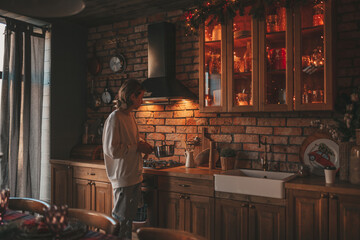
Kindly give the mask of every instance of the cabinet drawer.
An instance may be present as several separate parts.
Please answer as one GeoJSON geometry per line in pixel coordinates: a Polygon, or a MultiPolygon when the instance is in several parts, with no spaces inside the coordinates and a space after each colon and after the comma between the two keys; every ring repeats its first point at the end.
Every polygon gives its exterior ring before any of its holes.
{"type": "Polygon", "coordinates": [[[214,188],[213,181],[206,180],[200,179],[190,179],[186,178],[170,177],[159,176],[158,179],[158,189],[160,190],[176,192],[192,194],[207,196],[214,196],[214,188]]]}
{"type": "Polygon", "coordinates": [[[94,180],[98,181],[109,182],[105,169],[90,168],[84,167],[74,167],[73,170],[73,176],[74,178],[78,178],[90,180],[94,180]]]}

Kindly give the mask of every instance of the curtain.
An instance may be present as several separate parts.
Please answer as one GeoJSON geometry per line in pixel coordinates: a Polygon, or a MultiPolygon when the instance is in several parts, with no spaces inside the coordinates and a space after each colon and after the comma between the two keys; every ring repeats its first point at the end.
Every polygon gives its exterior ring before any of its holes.
{"type": "Polygon", "coordinates": [[[1,184],[1,188],[8,187],[12,196],[28,197],[39,198],[40,186],[41,156],[41,135],[43,91],[44,67],[44,37],[33,33],[32,27],[17,21],[7,19],[6,25],[4,63],[1,100],[0,125],[0,151],[4,153],[0,164],[1,184]]]}

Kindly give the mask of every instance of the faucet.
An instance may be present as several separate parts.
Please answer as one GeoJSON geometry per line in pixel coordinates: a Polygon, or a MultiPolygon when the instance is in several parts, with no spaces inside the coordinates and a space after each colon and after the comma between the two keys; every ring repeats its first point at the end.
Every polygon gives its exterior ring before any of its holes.
{"type": "Polygon", "coordinates": [[[264,151],[264,156],[260,159],[261,161],[262,167],[264,171],[268,171],[268,166],[267,151],[267,140],[265,136],[264,141],[264,142],[261,141],[260,136],[259,134],[259,148],[261,143],[262,144],[265,146],[264,151]]]}

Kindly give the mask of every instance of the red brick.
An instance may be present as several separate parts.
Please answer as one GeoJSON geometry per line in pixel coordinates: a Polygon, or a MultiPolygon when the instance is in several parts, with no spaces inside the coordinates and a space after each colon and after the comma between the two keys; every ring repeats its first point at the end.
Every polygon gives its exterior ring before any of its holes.
{"type": "Polygon", "coordinates": [[[212,140],[216,142],[228,142],[228,143],[232,142],[232,137],[231,135],[217,134],[212,134],[211,137],[212,140]]]}
{"type": "Polygon", "coordinates": [[[113,24],[114,29],[118,28],[122,28],[130,26],[129,25],[129,21],[121,21],[123,22],[118,22],[113,24]]]}
{"type": "MultiPolygon", "coordinates": [[[[207,133],[212,134],[220,133],[220,126],[206,126],[207,130],[207,133]]],[[[204,127],[199,127],[198,130],[199,133],[202,133],[204,129],[204,127]]]]}
{"type": "Polygon", "coordinates": [[[234,117],[233,120],[233,125],[256,125],[256,118],[248,117],[234,117]]]}
{"type": "Polygon", "coordinates": [[[162,111],[164,110],[164,106],[160,105],[143,105],[137,110],[140,111],[162,111]]]}
{"type": "Polygon", "coordinates": [[[287,121],[287,126],[299,126],[297,127],[309,126],[311,125],[311,121],[313,121],[317,119],[301,118],[288,118],[287,121]]]}
{"type": "Polygon", "coordinates": [[[176,126],[176,133],[197,133],[197,127],[195,126],[176,126]]]}
{"type": "Polygon", "coordinates": [[[147,64],[135,64],[134,67],[134,71],[144,70],[148,68],[147,64]]]}
{"type": "Polygon", "coordinates": [[[261,134],[272,134],[273,132],[273,131],[272,127],[246,127],[246,133],[261,134]]]}
{"type": "Polygon", "coordinates": [[[156,132],[165,133],[174,133],[175,131],[175,126],[156,126],[156,132]]]}
{"type": "Polygon", "coordinates": [[[300,147],[298,146],[284,146],[275,145],[273,146],[273,150],[274,152],[287,153],[299,153],[300,147]]]}
{"type": "Polygon", "coordinates": [[[259,158],[259,152],[252,152],[240,151],[238,155],[238,159],[247,159],[258,160],[259,158]]]}
{"type": "Polygon", "coordinates": [[[186,134],[166,134],[166,140],[181,141],[186,141],[186,134]]]}
{"type": "Polygon", "coordinates": [[[147,139],[156,140],[165,140],[165,135],[161,133],[150,133],[147,135],[147,139]]]}
{"type": "Polygon", "coordinates": [[[142,18],[137,18],[133,20],[130,21],[130,25],[133,26],[141,24],[145,24],[147,21],[146,17],[140,17],[142,18]]]}
{"type": "Polygon", "coordinates": [[[166,125],[185,125],[185,119],[166,119],[165,124],[166,125]]]}
{"type": "Polygon", "coordinates": [[[154,114],[154,118],[172,118],[173,116],[173,112],[155,112],[154,114]]]}
{"type": "Polygon", "coordinates": [[[161,119],[149,118],[150,119],[146,119],[146,124],[153,125],[164,125],[165,121],[165,119],[161,119]]]}
{"type": "Polygon", "coordinates": [[[263,152],[265,148],[264,145],[261,145],[260,148],[258,144],[244,143],[243,146],[243,150],[248,151],[259,151],[263,152]]]}
{"type": "Polygon", "coordinates": [[[302,129],[300,128],[292,128],[286,127],[282,128],[278,127],[275,127],[274,130],[274,135],[301,135],[302,131],[302,129]]]}
{"type": "Polygon", "coordinates": [[[148,23],[161,22],[165,21],[165,17],[166,17],[164,12],[160,13],[157,14],[153,15],[152,15],[148,17],[148,23]]]}
{"type": "Polygon", "coordinates": [[[271,159],[274,161],[278,161],[285,162],[286,160],[286,154],[276,153],[274,153],[271,159]]]}
{"type": "Polygon", "coordinates": [[[149,118],[154,117],[154,114],[151,112],[137,112],[136,115],[137,118],[143,118],[141,117],[145,118],[143,117],[149,118]]]}
{"type": "Polygon", "coordinates": [[[254,143],[258,143],[258,135],[242,134],[234,134],[234,142],[239,142],[254,143]]]}
{"type": "Polygon", "coordinates": [[[243,126],[221,126],[221,133],[244,133],[245,131],[245,127],[243,126]]]}
{"type": "Polygon", "coordinates": [[[267,143],[270,144],[287,144],[288,142],[288,137],[276,136],[262,136],[262,137],[261,141],[264,142],[264,138],[266,138],[267,139],[267,143]]]}
{"type": "Polygon", "coordinates": [[[198,110],[195,110],[194,112],[194,116],[197,117],[210,117],[214,118],[218,115],[215,113],[202,113],[198,110]]]}
{"type": "Polygon", "coordinates": [[[261,126],[285,126],[285,118],[258,118],[258,124],[256,125],[261,126]]]}
{"type": "Polygon", "coordinates": [[[186,121],[186,125],[194,125],[201,126],[208,125],[208,119],[206,118],[187,118],[186,121]]]}
{"type": "Polygon", "coordinates": [[[174,111],[174,118],[178,118],[189,117],[193,117],[194,113],[193,111],[174,111]]]}
{"type": "Polygon", "coordinates": [[[212,118],[208,119],[210,120],[210,125],[232,125],[232,119],[230,118],[212,118]]]}
{"type": "Polygon", "coordinates": [[[300,156],[298,154],[294,155],[292,154],[288,154],[287,158],[289,162],[300,162],[300,156]]]}
{"type": "MultiPolygon", "coordinates": [[[[176,60],[176,64],[179,65],[191,64],[192,62],[192,58],[188,57],[190,58],[184,58],[178,59],[176,60]]],[[[197,74],[198,76],[198,73],[197,74]]]]}
{"type": "Polygon", "coordinates": [[[307,137],[290,137],[289,140],[289,144],[294,145],[294,144],[297,145],[301,145],[306,138],[307,137]]]}
{"type": "Polygon", "coordinates": [[[154,132],[155,129],[154,126],[146,125],[138,125],[139,131],[140,132],[154,132]]]}

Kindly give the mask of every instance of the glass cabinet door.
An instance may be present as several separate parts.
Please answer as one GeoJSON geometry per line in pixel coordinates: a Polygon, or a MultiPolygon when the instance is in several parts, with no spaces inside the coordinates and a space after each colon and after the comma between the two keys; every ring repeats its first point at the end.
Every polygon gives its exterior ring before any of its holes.
{"type": "Polygon", "coordinates": [[[257,32],[257,22],[255,22],[249,14],[250,8],[246,8],[243,15],[237,13],[233,20],[232,24],[228,24],[227,35],[228,43],[227,60],[228,100],[228,105],[229,111],[237,112],[246,111],[258,111],[258,63],[257,65],[258,45],[257,38],[254,38],[254,32],[257,32]]]}
{"type": "Polygon", "coordinates": [[[259,32],[259,77],[260,81],[259,94],[260,103],[259,107],[260,111],[283,111],[292,110],[293,106],[293,86],[292,45],[292,13],[284,7],[279,5],[274,5],[274,6],[267,8],[264,20],[260,21],[259,32]]]}
{"type": "Polygon", "coordinates": [[[333,106],[332,66],[331,51],[332,40],[331,35],[331,27],[332,23],[331,12],[331,1],[316,0],[310,4],[303,6],[295,12],[295,61],[295,110],[331,110],[333,106]]]}
{"type": "Polygon", "coordinates": [[[226,77],[226,51],[223,49],[226,49],[226,27],[213,19],[212,17],[206,21],[204,25],[200,30],[200,62],[199,99],[200,111],[207,112],[219,112],[226,111],[226,85],[225,81],[226,77]]]}

